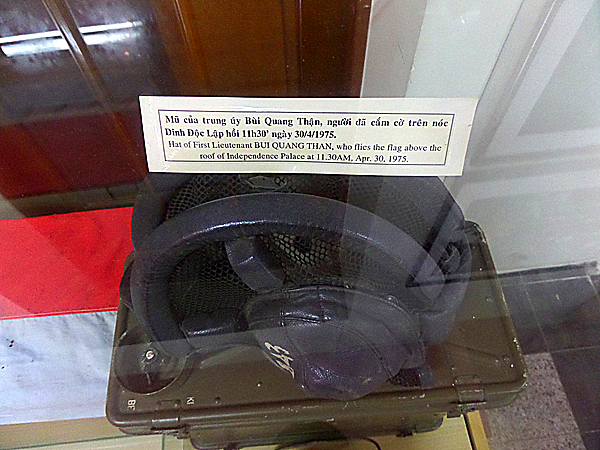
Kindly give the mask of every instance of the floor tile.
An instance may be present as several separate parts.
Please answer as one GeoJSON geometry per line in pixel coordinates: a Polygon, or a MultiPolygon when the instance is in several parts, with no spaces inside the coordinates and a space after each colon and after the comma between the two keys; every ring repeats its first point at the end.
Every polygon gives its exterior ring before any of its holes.
{"type": "Polygon", "coordinates": [[[575,418],[582,433],[594,431],[600,431],[600,347],[593,348],[555,352],[552,356],[575,418]]]}
{"type": "Polygon", "coordinates": [[[600,431],[596,432],[592,432],[584,433],[582,435],[583,440],[586,450],[600,450],[600,431]]]}
{"type": "Polygon", "coordinates": [[[488,437],[495,442],[514,442],[526,440],[550,440],[555,437],[568,435],[579,436],[579,430],[572,413],[551,356],[547,352],[533,355],[526,355],[525,358],[529,373],[529,385],[516,399],[510,406],[482,412],[485,417],[486,428],[488,432],[488,437]]]}
{"type": "Polygon", "coordinates": [[[565,435],[548,437],[537,439],[513,441],[506,442],[490,439],[490,447],[494,450],[582,450],[586,449],[578,432],[565,435]]]}
{"type": "Polygon", "coordinates": [[[588,276],[583,277],[552,281],[529,283],[524,285],[529,297],[546,342],[550,351],[596,346],[600,344],[600,300],[588,276]]]}
{"type": "Polygon", "coordinates": [[[547,352],[548,350],[534,312],[527,292],[522,284],[511,284],[509,285],[503,285],[503,289],[506,301],[510,311],[517,333],[518,339],[524,354],[547,352]]]}

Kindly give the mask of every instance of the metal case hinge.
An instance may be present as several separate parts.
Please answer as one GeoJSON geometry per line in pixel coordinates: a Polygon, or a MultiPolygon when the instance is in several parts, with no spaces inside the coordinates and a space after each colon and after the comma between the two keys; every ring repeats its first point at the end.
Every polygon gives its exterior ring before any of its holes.
{"type": "Polygon", "coordinates": [[[457,393],[458,401],[450,404],[450,408],[448,412],[448,417],[457,417],[463,414],[480,409],[486,404],[486,398],[483,384],[477,375],[470,375],[468,376],[459,376],[455,378],[453,384],[457,393]]]}

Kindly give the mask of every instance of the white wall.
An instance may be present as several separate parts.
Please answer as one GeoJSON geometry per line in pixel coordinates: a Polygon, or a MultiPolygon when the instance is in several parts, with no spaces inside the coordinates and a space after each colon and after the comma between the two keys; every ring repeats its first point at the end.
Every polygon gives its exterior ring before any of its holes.
{"type": "MultiPolygon", "coordinates": [[[[479,223],[486,234],[499,271],[510,271],[599,260],[600,253],[600,0],[512,0],[505,2],[462,0],[428,0],[405,95],[413,97],[479,97],[479,101],[463,176],[445,179],[465,213],[466,217],[479,223]]],[[[390,83],[389,89],[379,95],[402,96],[390,83]]],[[[367,81],[374,73],[367,70],[364,75],[367,81]]],[[[377,46],[371,38],[370,48],[377,46]]]]}
{"type": "Polygon", "coordinates": [[[363,80],[362,97],[479,97],[483,91],[522,0],[507,0],[500,2],[493,0],[373,0],[363,80]]]}
{"type": "Polygon", "coordinates": [[[414,56],[417,47],[427,0],[400,1],[396,0],[373,0],[372,4],[362,89],[362,97],[404,97],[413,65],[414,56]]]}
{"type": "Polygon", "coordinates": [[[521,3],[521,0],[428,0],[412,72],[406,95],[410,97],[480,97],[483,91],[521,3]]]}
{"type": "MultiPolygon", "coordinates": [[[[600,260],[600,0],[565,0],[552,2],[540,27],[541,33],[530,44],[526,56],[517,67],[516,76],[503,83],[490,83],[481,99],[476,122],[463,177],[450,181],[449,185],[468,217],[480,223],[486,232],[496,263],[500,270],[508,271],[600,260]]],[[[513,58],[527,49],[521,36],[511,36],[502,56],[513,58]]],[[[492,77],[505,77],[511,68],[501,60],[492,77]]]]}

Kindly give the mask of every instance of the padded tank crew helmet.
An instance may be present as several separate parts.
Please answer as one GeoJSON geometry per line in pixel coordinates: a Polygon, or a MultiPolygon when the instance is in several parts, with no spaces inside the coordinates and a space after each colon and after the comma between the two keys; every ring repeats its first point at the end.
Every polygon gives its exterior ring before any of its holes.
{"type": "Polygon", "coordinates": [[[312,395],[347,400],[371,393],[403,369],[423,366],[425,347],[445,340],[464,295],[468,277],[454,276],[471,271],[471,256],[462,212],[438,177],[384,177],[328,175],[176,174],[152,174],[145,182],[136,201],[132,222],[134,261],[123,277],[122,294],[156,344],[169,355],[180,357],[242,345],[259,345],[267,357],[312,395]]]}

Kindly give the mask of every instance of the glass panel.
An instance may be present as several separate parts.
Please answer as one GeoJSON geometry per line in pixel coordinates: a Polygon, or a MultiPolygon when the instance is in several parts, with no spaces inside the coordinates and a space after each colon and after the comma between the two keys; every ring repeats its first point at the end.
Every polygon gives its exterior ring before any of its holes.
{"type": "Polygon", "coordinates": [[[598,448],[600,429],[600,277],[597,263],[600,252],[600,88],[600,0],[511,0],[504,2],[461,0],[18,0],[0,4],[0,442],[6,448],[193,448],[288,447],[435,448],[598,448]],[[301,163],[295,173],[148,174],[139,104],[140,95],[272,97],[473,97],[479,99],[462,177],[388,177],[309,172],[301,163]]]}

